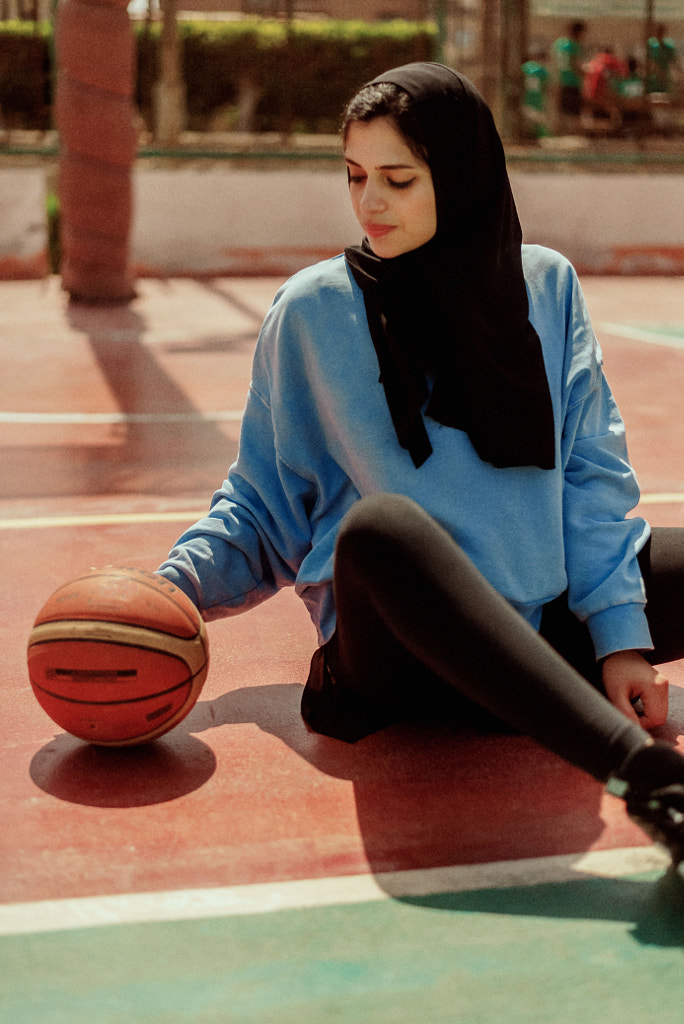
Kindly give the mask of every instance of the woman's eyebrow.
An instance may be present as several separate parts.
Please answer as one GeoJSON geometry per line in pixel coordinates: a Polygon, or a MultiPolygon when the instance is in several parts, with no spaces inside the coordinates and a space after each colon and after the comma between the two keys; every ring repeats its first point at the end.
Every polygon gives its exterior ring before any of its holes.
{"type": "MultiPolygon", "coordinates": [[[[396,164],[389,164],[381,165],[376,169],[383,170],[415,169],[415,165],[398,163],[396,164]]],[[[344,157],[347,163],[360,168],[361,165],[349,157],[344,157]]]]}

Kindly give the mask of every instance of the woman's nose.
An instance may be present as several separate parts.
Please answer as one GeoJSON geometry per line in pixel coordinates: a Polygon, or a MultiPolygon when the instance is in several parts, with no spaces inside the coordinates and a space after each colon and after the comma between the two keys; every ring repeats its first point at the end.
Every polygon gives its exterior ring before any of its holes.
{"type": "Polygon", "coordinates": [[[382,191],[375,182],[368,180],[362,194],[360,206],[366,211],[371,212],[381,210],[385,208],[386,204],[382,191]]]}

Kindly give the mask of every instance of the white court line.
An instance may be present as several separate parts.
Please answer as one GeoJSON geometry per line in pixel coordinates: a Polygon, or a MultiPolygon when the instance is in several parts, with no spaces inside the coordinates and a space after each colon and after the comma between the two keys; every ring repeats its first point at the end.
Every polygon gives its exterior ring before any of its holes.
{"type": "MultiPolygon", "coordinates": [[[[193,523],[207,516],[208,508],[198,510],[187,510],[160,512],[102,513],[91,514],[0,519],[0,530],[50,529],[60,527],[72,527],[107,525],[125,525],[168,522],[182,522],[193,523]]],[[[645,505],[666,504],[684,504],[684,492],[663,492],[643,495],[639,504],[645,505]]]]}
{"type": "Polygon", "coordinates": [[[684,492],[660,492],[662,493],[645,494],[641,496],[639,504],[671,504],[684,502],[684,492]]]}
{"type": "Polygon", "coordinates": [[[131,424],[160,424],[214,422],[241,422],[243,410],[226,410],[224,411],[196,411],[181,413],[129,413],[117,412],[99,413],[57,412],[49,413],[0,411],[0,423],[9,424],[38,425],[88,425],[131,424]]]}
{"type": "Polygon", "coordinates": [[[679,349],[684,349],[684,336],[678,336],[670,335],[614,323],[603,322],[598,325],[599,330],[628,339],[679,349]]]}
{"type": "Polygon", "coordinates": [[[646,846],[550,857],[431,869],[223,887],[18,903],[0,906],[0,935],[15,935],[148,922],[162,922],[252,915],[328,906],[350,905],[394,899],[427,897],[432,895],[576,881],[581,876],[615,878],[665,870],[670,862],[667,854],[653,846],[646,846]]]}
{"type": "Polygon", "coordinates": [[[147,512],[133,513],[104,513],[100,514],[0,519],[0,531],[7,530],[44,528],[108,525],[125,525],[145,523],[176,522],[184,522],[193,523],[207,515],[208,509],[193,511],[147,512]]]}

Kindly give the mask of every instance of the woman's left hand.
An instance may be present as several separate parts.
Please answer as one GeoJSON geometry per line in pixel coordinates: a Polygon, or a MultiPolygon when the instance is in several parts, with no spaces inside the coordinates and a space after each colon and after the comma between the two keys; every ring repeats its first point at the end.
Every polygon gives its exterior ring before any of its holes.
{"type": "Polygon", "coordinates": [[[668,679],[646,661],[638,651],[628,650],[613,653],[604,659],[602,671],[603,682],[607,696],[613,705],[621,711],[631,720],[646,730],[652,729],[665,723],[668,711],[668,679]],[[641,703],[643,713],[638,715],[634,706],[637,702],[641,703]]]}

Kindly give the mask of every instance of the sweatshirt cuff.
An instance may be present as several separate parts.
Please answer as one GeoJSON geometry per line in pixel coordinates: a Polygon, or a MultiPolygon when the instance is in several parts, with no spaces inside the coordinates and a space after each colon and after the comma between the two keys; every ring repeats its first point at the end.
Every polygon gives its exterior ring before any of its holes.
{"type": "Polygon", "coordinates": [[[163,577],[174,585],[186,595],[192,602],[195,606],[199,608],[200,604],[197,592],[186,575],[173,566],[164,564],[163,568],[156,570],[156,574],[163,577]]]}
{"type": "Polygon", "coordinates": [[[653,650],[653,645],[645,613],[644,604],[624,604],[610,607],[592,616],[586,621],[594,646],[597,660],[600,660],[615,652],[625,650],[653,650]]]}

